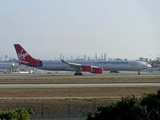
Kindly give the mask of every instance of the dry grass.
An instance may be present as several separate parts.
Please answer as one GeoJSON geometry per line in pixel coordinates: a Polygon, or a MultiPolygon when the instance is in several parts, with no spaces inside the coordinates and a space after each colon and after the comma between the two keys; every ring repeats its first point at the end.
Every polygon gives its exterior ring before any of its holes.
{"type": "MultiPolygon", "coordinates": [[[[6,88],[0,89],[0,96],[1,98],[8,97],[15,97],[13,98],[20,97],[101,97],[120,96],[133,95],[140,96],[142,92],[143,93],[155,92],[160,88],[156,87],[105,87],[101,88],[27,88],[22,89],[18,88],[6,88]]],[[[64,78],[44,79],[2,79],[1,77],[0,82],[1,83],[45,83],[71,83],[91,83],[116,82],[159,82],[160,80],[160,78],[159,77],[151,78],[94,78],[96,77],[88,78],[83,78],[80,77],[76,78],[64,78]]]]}
{"type": "Polygon", "coordinates": [[[15,82],[22,83],[37,83],[39,82],[44,83],[42,82],[47,83],[71,83],[69,82],[76,83],[80,83],[95,82],[93,83],[98,82],[158,82],[160,81],[160,77],[156,77],[146,78],[147,77],[143,78],[142,77],[134,78],[129,78],[131,77],[121,78],[116,77],[114,78],[103,78],[91,77],[87,78],[89,77],[84,78],[86,77],[75,77],[73,78],[57,78],[43,79],[45,78],[39,79],[32,78],[28,79],[16,79],[12,78],[14,79],[8,78],[9,79],[0,78],[0,83],[10,83],[12,82],[17,83],[15,82]]]}
{"type": "Polygon", "coordinates": [[[3,98],[23,98],[23,97],[27,98],[31,98],[52,97],[52,98],[57,97],[55,98],[61,97],[65,97],[63,98],[70,97],[78,97],[76,98],[85,97],[97,97],[95,98],[102,97],[106,97],[123,96],[132,95],[139,96],[143,93],[148,93],[155,92],[159,89],[160,89],[159,87],[106,87],[102,88],[28,88],[30,89],[26,88],[22,89],[23,88],[6,88],[0,89],[0,97],[3,98]]]}

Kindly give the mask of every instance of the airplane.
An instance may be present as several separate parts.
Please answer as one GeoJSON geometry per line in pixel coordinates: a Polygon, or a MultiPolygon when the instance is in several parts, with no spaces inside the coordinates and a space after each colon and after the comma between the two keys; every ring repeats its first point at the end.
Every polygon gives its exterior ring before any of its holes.
{"type": "Polygon", "coordinates": [[[105,71],[138,71],[138,75],[140,75],[140,71],[151,67],[151,65],[146,62],[140,61],[116,61],[96,60],[92,60],[70,61],[66,61],[62,59],[61,61],[44,61],[37,59],[33,58],[30,54],[29,55],[26,51],[20,44],[14,44],[14,45],[18,58],[17,62],[21,64],[22,64],[39,69],[57,71],[77,71],[73,74],[76,75],[82,75],[82,72],[89,72],[95,74],[102,74],[104,70],[105,71]]]}
{"type": "Polygon", "coordinates": [[[0,62],[0,72],[7,73],[9,73],[18,66],[16,63],[12,62],[0,62]]]}

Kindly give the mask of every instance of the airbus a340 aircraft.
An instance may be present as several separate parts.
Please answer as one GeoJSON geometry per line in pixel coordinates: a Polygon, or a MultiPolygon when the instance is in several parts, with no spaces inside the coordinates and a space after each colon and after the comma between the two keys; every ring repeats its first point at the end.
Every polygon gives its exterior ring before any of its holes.
{"type": "Polygon", "coordinates": [[[22,48],[22,46],[18,44],[14,44],[15,49],[17,53],[18,58],[17,62],[21,63],[22,64],[40,69],[46,70],[67,71],[77,71],[73,74],[76,75],[82,75],[82,72],[88,72],[96,74],[102,74],[103,71],[138,71],[139,76],[140,75],[140,71],[144,69],[150,68],[151,66],[151,65],[145,62],[139,61],[115,61],[97,60],[90,60],[84,61],[86,60],[78,61],[63,61],[65,60],[57,61],[42,61],[34,58],[28,54],[24,48],[22,48]]]}

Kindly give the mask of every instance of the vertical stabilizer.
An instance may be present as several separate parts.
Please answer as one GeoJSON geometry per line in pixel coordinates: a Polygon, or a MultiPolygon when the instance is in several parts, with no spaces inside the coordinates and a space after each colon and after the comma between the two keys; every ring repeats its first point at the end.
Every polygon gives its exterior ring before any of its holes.
{"type": "Polygon", "coordinates": [[[19,62],[26,65],[33,66],[41,66],[42,65],[40,60],[35,59],[27,53],[25,49],[20,45],[18,44],[14,44],[15,49],[17,53],[18,58],[18,62],[19,62]]]}

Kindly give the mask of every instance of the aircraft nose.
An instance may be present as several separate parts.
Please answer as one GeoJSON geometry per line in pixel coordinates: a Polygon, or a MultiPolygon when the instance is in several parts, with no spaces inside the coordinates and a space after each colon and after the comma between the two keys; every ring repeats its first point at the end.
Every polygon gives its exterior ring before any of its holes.
{"type": "Polygon", "coordinates": [[[145,68],[149,68],[153,67],[149,64],[147,63],[143,65],[145,68]]]}

